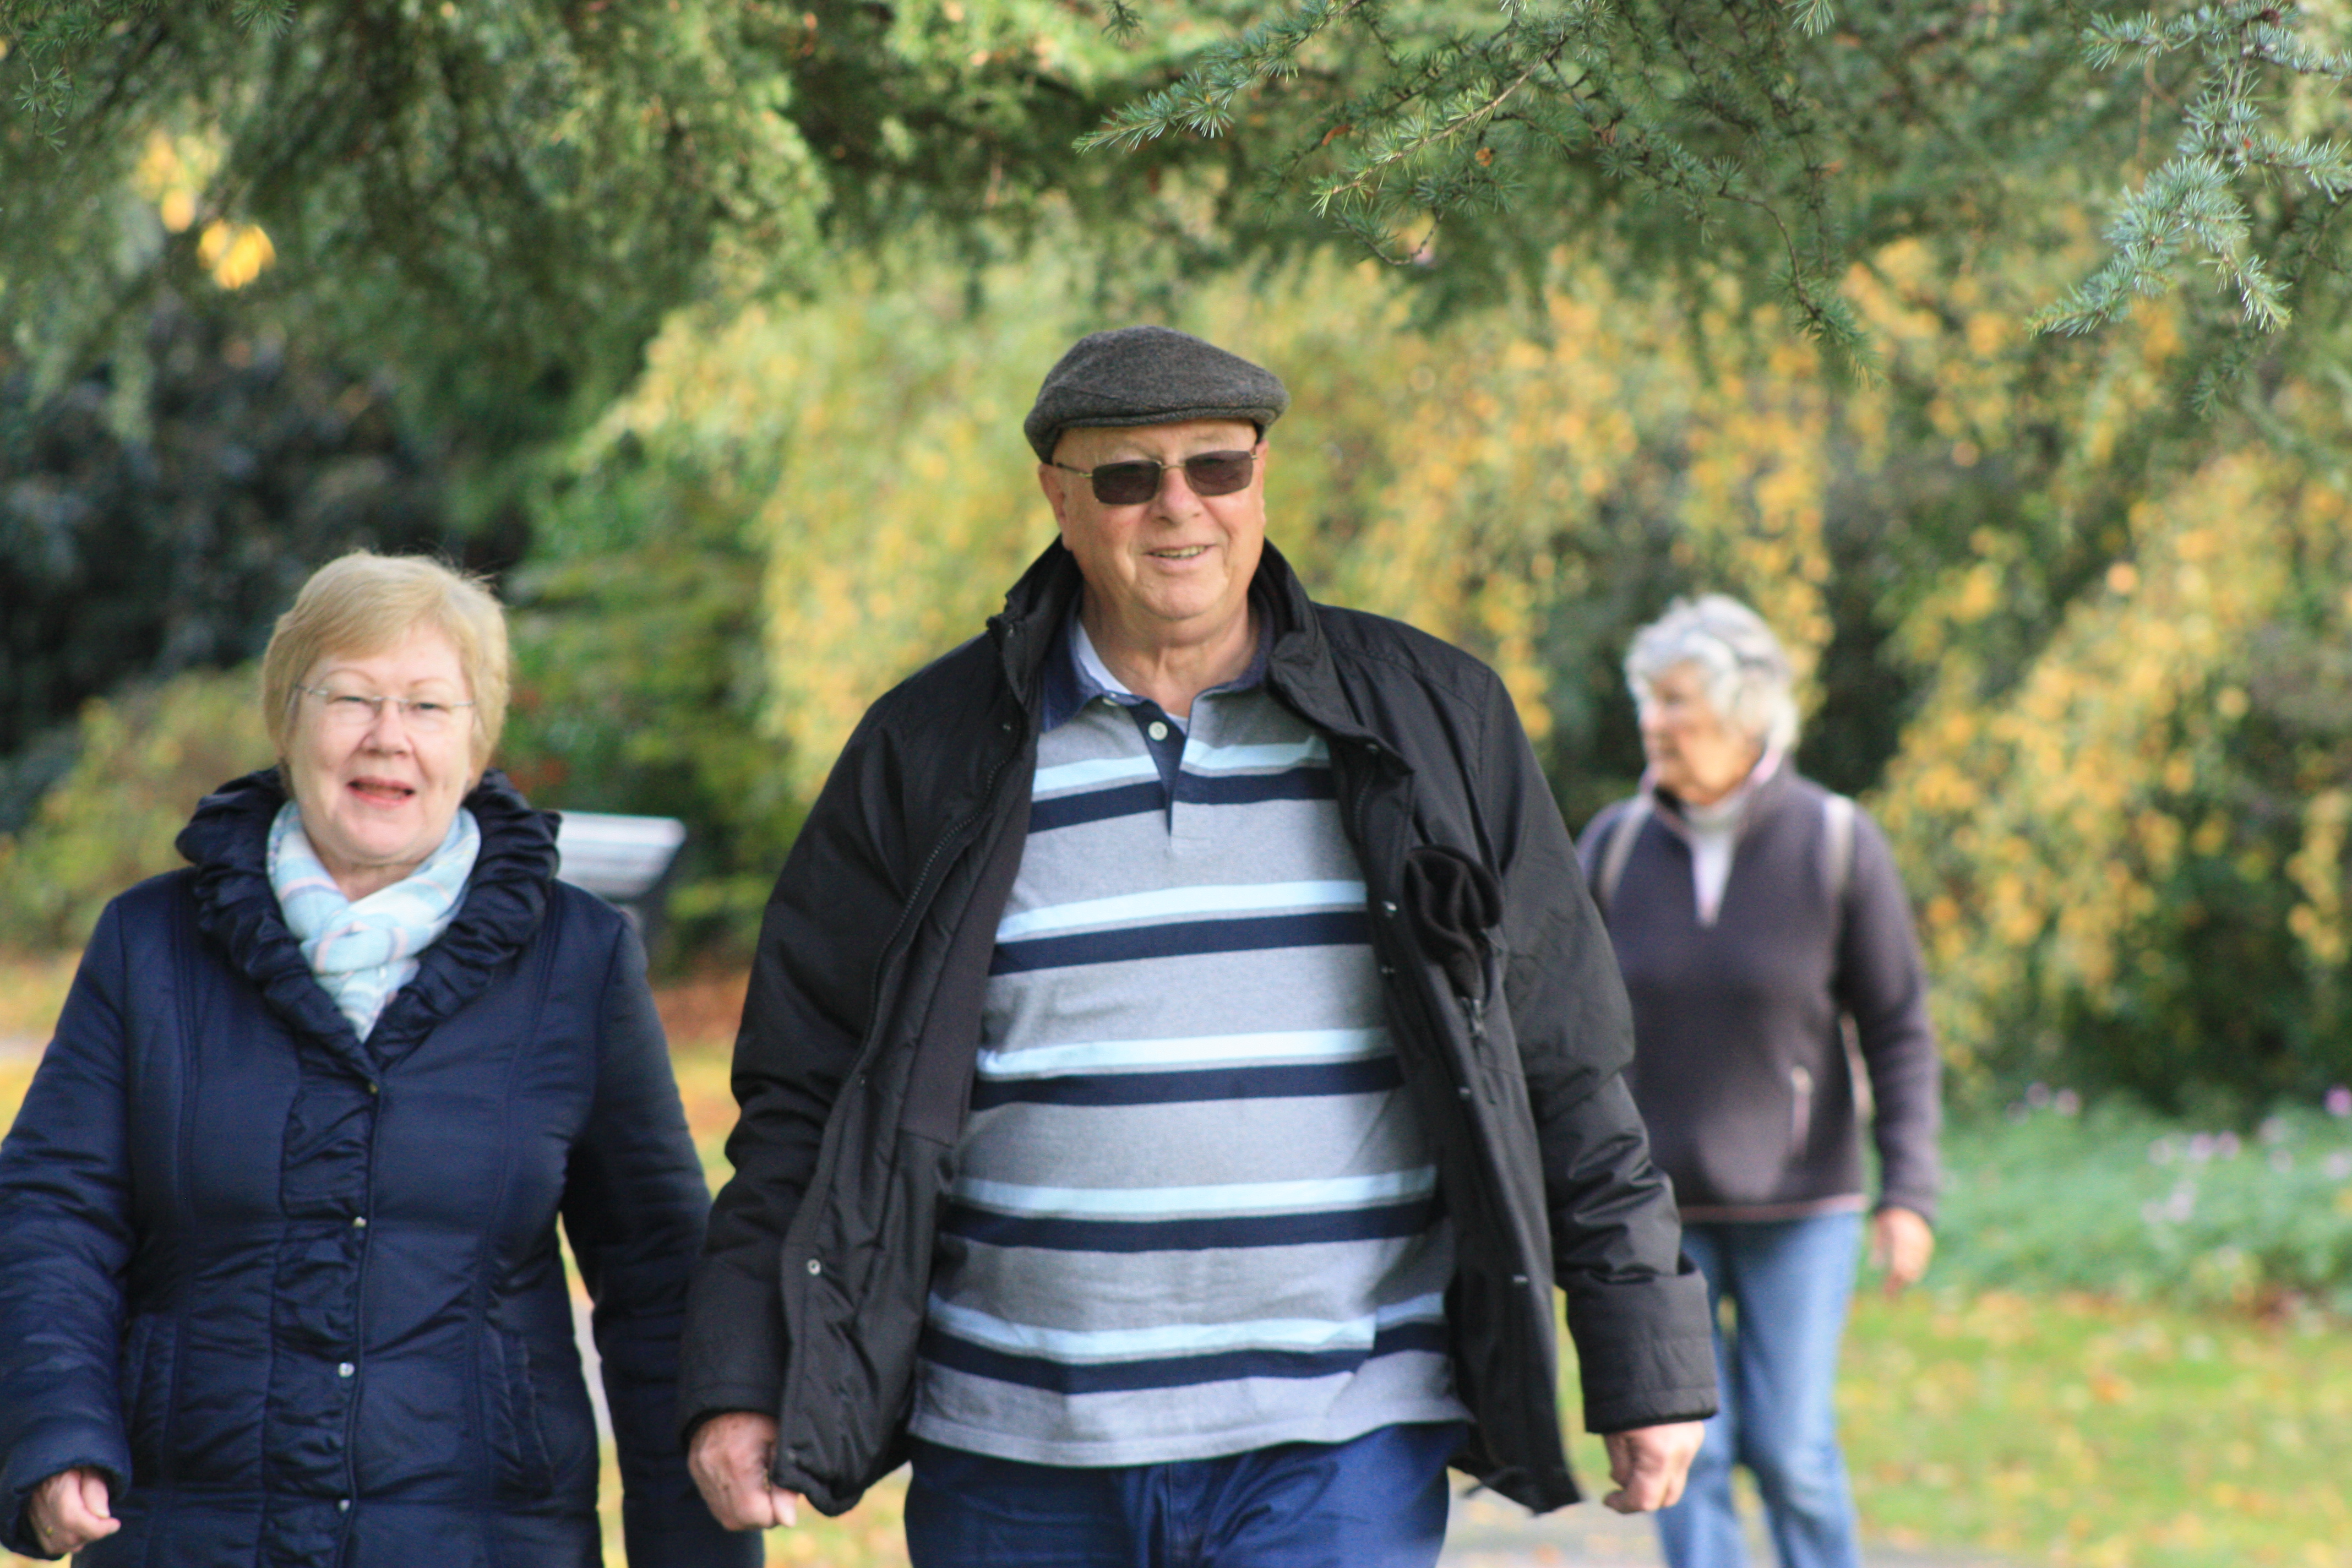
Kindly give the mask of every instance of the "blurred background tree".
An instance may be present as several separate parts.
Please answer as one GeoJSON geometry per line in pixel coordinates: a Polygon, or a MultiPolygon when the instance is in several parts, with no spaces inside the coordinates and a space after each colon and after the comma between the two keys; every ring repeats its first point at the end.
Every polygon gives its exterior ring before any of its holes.
{"type": "MultiPolygon", "coordinates": [[[[115,681],[247,658],[292,580],[351,542],[439,548],[501,574],[524,660],[508,762],[542,803],[683,815],[696,834],[677,903],[683,952],[740,952],[774,867],[849,721],[888,682],[973,629],[1047,533],[1016,425],[1045,365],[1080,331],[1137,318],[1192,326],[1281,368],[1297,394],[1270,477],[1278,539],[1323,596],[1406,616],[1493,658],[1522,701],[1572,824],[1631,785],[1640,760],[1616,659],[1672,593],[1719,586],[1752,598],[1791,641],[1810,686],[1802,766],[1883,815],[1916,881],[1954,1062],[1979,1089],[2055,1075],[2157,1099],[2298,1094],[2352,1075],[2345,980],[2346,467],[2347,4],[2197,5],[2121,20],[2065,2],[1204,5],[990,0],[776,6],[726,0],[168,5],[129,0],[0,0],[0,311],[16,429],[68,429],[102,461],[0,457],[0,562],[11,658],[78,659],[76,679],[11,678],[19,777],[47,782],[72,761],[58,725],[115,681]],[[171,584],[109,545],[133,514],[179,518],[177,561],[211,562],[230,485],[168,464],[184,321],[304,413],[248,542],[171,584]],[[117,575],[38,576],[47,562],[121,558],[117,575]]],[[[0,903],[76,857],[39,860],[46,815],[0,866],[0,903]]],[[[216,442],[257,450],[246,405],[225,400],[216,442]]],[[[111,705],[74,731],[95,753],[111,705]]]]}

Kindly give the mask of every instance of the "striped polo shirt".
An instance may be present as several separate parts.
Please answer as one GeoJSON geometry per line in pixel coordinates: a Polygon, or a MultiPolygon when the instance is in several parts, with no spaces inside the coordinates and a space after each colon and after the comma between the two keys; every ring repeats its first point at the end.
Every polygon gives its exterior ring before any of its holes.
{"type": "Polygon", "coordinates": [[[1024,860],[996,934],[972,1102],[942,1219],[912,1430],[927,1441],[1013,1460],[1072,1467],[1146,1464],[1232,1454],[1291,1441],[1340,1442],[1385,1425],[1465,1418],[1450,1384],[1442,1301],[1454,1268],[1431,1146],[1405,1092],[1383,1015],[1360,870],[1341,827],[1325,740],[1265,691],[1260,663],[1240,681],[1196,699],[1188,724],[1114,689],[1075,622],[1052,664],[1024,860]]]}

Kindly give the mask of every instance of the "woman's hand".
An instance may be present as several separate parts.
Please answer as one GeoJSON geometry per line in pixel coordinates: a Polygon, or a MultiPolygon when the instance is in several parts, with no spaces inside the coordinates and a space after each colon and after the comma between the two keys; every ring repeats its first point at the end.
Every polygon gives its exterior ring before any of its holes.
{"type": "Polygon", "coordinates": [[[1925,1219],[1909,1209],[1892,1205],[1879,1209],[1873,1218],[1870,1255],[1873,1264],[1884,1269],[1884,1291],[1890,1300],[1926,1274],[1935,1248],[1934,1234],[1925,1219]]]}
{"type": "Polygon", "coordinates": [[[91,1468],[76,1468],[54,1475],[36,1486],[27,1505],[27,1515],[44,1555],[68,1555],[121,1529],[121,1521],[111,1517],[109,1483],[103,1472],[91,1468]]]}

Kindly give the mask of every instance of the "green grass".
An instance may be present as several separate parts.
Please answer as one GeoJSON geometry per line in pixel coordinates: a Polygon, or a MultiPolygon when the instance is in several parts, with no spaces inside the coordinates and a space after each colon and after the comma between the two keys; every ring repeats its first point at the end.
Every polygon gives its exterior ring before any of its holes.
{"type": "Polygon", "coordinates": [[[1867,1533],[1897,1545],[1976,1545],[2027,1562],[2098,1568],[2215,1568],[2254,1563],[2340,1568],[2352,1564],[2352,1519],[2344,1468],[2352,1452],[2352,1334],[2311,1320],[2266,1326],[2242,1315],[2211,1316],[2084,1296],[1946,1290],[1888,1306],[1874,1298],[1858,1302],[1839,1386],[1844,1441],[1867,1533]]]}

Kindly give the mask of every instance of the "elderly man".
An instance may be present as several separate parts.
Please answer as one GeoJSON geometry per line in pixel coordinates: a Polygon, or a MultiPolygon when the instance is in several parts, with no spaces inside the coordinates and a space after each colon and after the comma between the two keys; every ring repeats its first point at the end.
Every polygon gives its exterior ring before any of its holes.
{"type": "Polygon", "coordinates": [[[1313,604],[1264,534],[1267,431],[1288,400],[1272,374],[1185,333],[1139,326],[1086,337],[1052,369],[1024,426],[1060,532],[987,629],[879,700],[853,735],[787,861],[768,910],[734,1066],[741,1112],[690,1310],[681,1399],[695,1472],[718,1518],[735,1529],[792,1522],[799,1498],[835,1513],[911,1455],[908,1540],[916,1568],[1001,1564],[1430,1565],[1444,1536],[1448,1462],[1538,1510],[1575,1501],[1557,1414],[1552,1283],[1565,1289],[1589,1426],[1606,1435],[1617,1510],[1672,1504],[1716,1398],[1704,1286],[1680,1258],[1675,1212],[1621,1076],[1631,1048],[1625,996],[1564,827],[1500,680],[1472,657],[1395,622],[1313,604]]]}

